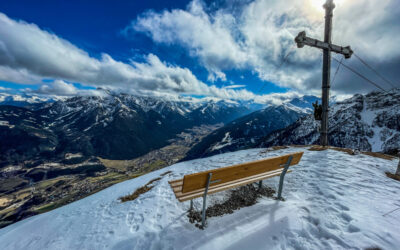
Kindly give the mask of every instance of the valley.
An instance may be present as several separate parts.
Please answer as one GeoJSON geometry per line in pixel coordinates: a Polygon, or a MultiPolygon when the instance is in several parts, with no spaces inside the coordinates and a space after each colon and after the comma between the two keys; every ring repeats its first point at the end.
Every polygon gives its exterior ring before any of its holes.
{"type": "Polygon", "coordinates": [[[149,97],[141,97],[123,94],[117,95],[78,97],[52,102],[38,103],[25,100],[26,107],[20,103],[16,106],[9,105],[11,101],[0,107],[0,193],[2,198],[0,202],[0,228],[39,213],[45,212],[85,197],[116,183],[139,176],[175,163],[184,158],[189,150],[205,136],[230,121],[248,113],[252,110],[237,103],[211,100],[201,102],[161,100],[149,97]]]}
{"type": "Polygon", "coordinates": [[[0,170],[0,192],[1,196],[0,203],[0,228],[28,217],[48,211],[75,201],[102,190],[114,184],[131,179],[176,163],[186,156],[187,151],[209,133],[222,126],[222,124],[206,125],[191,128],[180,133],[174,139],[170,140],[168,145],[131,160],[113,160],[96,157],[85,158],[82,154],[66,154],[65,158],[59,161],[43,161],[36,166],[26,169],[29,161],[25,162],[20,165],[9,166],[0,170]]]}

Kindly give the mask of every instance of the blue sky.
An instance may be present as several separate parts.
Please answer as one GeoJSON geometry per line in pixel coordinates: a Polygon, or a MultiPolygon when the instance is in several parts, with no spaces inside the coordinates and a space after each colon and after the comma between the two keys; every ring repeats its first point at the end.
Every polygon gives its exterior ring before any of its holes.
{"type": "MultiPolygon", "coordinates": [[[[23,1],[16,1],[0,2],[0,10],[10,18],[36,24],[43,29],[51,32],[69,41],[78,47],[88,52],[91,56],[99,58],[102,53],[107,53],[117,60],[128,63],[133,58],[139,61],[144,60],[142,56],[151,53],[156,55],[162,60],[189,68],[200,80],[207,82],[208,72],[178,46],[168,46],[156,44],[147,36],[141,33],[136,33],[130,38],[123,35],[124,29],[139,15],[149,10],[160,11],[180,8],[184,9],[190,1],[116,1],[79,1],[58,1],[50,0],[40,1],[40,6],[36,2],[27,0],[23,1]]],[[[282,88],[274,84],[261,80],[249,70],[234,70],[228,73],[228,81],[217,81],[212,83],[220,87],[232,85],[246,85],[246,88],[253,92],[259,93],[286,92],[287,88],[282,88]]],[[[1,81],[3,87],[16,88],[25,88],[38,89],[40,85],[15,84],[11,82],[1,81]]],[[[82,87],[82,85],[74,83],[76,87],[82,87]]]]}
{"type": "MultiPolygon", "coordinates": [[[[40,1],[14,0],[0,2],[0,46],[0,90],[46,94],[75,95],[82,93],[81,89],[90,91],[100,87],[138,94],[199,95],[238,99],[266,98],[273,95],[288,96],[319,93],[321,81],[321,52],[310,48],[296,49],[292,38],[304,29],[312,36],[319,38],[323,31],[323,13],[319,7],[323,0],[290,1],[285,4],[273,0],[215,1],[88,1],[66,1],[46,0],[40,1]],[[287,53],[291,53],[287,62],[282,68],[278,67],[287,53]]],[[[390,52],[399,40],[399,25],[389,25],[385,32],[380,30],[381,25],[396,21],[400,12],[394,0],[385,0],[379,5],[370,4],[366,7],[367,0],[338,0],[334,23],[334,39],[342,45],[350,45],[363,53],[367,59],[381,61],[381,65],[392,65],[400,61],[399,53],[390,52]],[[361,44],[362,39],[378,40],[385,47],[372,53],[369,45],[361,44]],[[366,32],[367,28],[379,33],[380,37],[366,32]],[[351,22],[355,16],[359,16],[360,23],[351,22]],[[362,11],[349,11],[363,5],[362,11]],[[372,24],[370,20],[379,20],[372,24]]],[[[338,78],[337,88],[333,90],[335,94],[344,95],[373,90],[347,72],[342,72],[338,78]],[[355,83],[349,87],[348,81],[355,83]]],[[[392,79],[398,76],[391,71],[385,70],[392,79]]],[[[359,66],[353,61],[349,61],[355,66],[359,66]]],[[[389,67],[382,67],[383,71],[389,67]]]]}

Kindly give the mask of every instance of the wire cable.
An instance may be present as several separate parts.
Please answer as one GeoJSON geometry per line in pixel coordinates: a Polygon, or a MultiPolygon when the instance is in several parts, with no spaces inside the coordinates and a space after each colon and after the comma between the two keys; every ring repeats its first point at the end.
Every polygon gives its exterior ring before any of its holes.
{"type": "Polygon", "coordinates": [[[355,53],[354,52],[354,56],[359,60],[367,67],[382,79],[387,83],[393,87],[391,88],[396,88],[396,86],[391,82],[384,77],[376,70],[362,59],[355,53]]]}
{"type": "Polygon", "coordinates": [[[343,60],[343,57],[342,57],[339,64],[338,65],[337,69],[336,70],[335,74],[331,83],[332,86],[335,81],[337,75],[339,71],[341,64],[343,60]]]}
{"type": "Polygon", "coordinates": [[[355,74],[359,76],[361,78],[372,84],[376,87],[385,92],[387,92],[386,90],[379,86],[380,85],[376,83],[364,76],[363,75],[352,68],[341,62],[334,57],[331,58],[333,59],[346,68],[351,71],[355,74]]]}

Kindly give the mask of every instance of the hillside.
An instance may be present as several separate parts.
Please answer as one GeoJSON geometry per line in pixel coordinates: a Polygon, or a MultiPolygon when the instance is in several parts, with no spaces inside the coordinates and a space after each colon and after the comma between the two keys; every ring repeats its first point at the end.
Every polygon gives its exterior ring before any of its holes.
{"type": "MultiPolygon", "coordinates": [[[[364,151],[394,153],[400,149],[400,89],[395,89],[388,92],[373,92],[366,95],[357,95],[342,102],[338,102],[331,107],[329,119],[329,143],[334,146],[351,148],[364,151]]],[[[314,120],[314,116],[310,115],[301,119],[290,126],[266,137],[261,144],[261,146],[289,145],[296,144],[300,145],[319,144],[319,130],[320,122],[314,120]]]]}
{"type": "Polygon", "coordinates": [[[256,145],[260,144],[261,140],[274,131],[285,128],[307,114],[308,106],[297,99],[293,102],[300,106],[298,107],[289,104],[285,104],[277,106],[270,106],[262,110],[256,111],[248,115],[239,118],[229,123],[205,137],[188,152],[185,160],[200,158],[226,152],[231,152],[243,149],[251,148],[256,145]]]}
{"type": "MultiPolygon", "coordinates": [[[[183,162],[113,186],[86,198],[44,214],[38,215],[16,223],[0,230],[0,240],[3,249],[194,249],[265,249],[266,245],[270,249],[363,249],[373,247],[384,249],[396,249],[400,244],[400,210],[392,211],[400,206],[400,199],[396,194],[400,188],[400,183],[386,177],[385,171],[394,171],[397,165],[397,160],[386,160],[361,154],[353,155],[332,150],[320,151],[310,151],[306,148],[289,148],[284,150],[272,151],[261,149],[245,150],[187,162],[183,162]],[[287,201],[279,202],[270,198],[261,198],[255,205],[238,210],[231,214],[208,219],[208,226],[203,232],[190,223],[186,215],[190,202],[178,203],[167,181],[179,178],[185,174],[299,151],[304,151],[303,159],[286,178],[283,195],[287,201]],[[131,192],[158,177],[162,178],[153,183],[154,187],[134,201],[119,203],[118,198],[131,192]]],[[[231,190],[209,196],[208,206],[221,202],[228,198],[231,190]]],[[[263,183],[276,189],[279,177],[275,177],[263,183]]],[[[197,199],[194,204],[198,210],[201,206],[202,199],[197,199]]]]}

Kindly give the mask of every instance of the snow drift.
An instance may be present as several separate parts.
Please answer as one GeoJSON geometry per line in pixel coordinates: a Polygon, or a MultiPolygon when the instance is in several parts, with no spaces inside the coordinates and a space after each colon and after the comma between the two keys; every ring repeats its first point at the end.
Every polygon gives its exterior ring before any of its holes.
{"type": "MultiPolygon", "coordinates": [[[[386,177],[385,171],[394,172],[397,165],[397,160],[391,161],[364,155],[349,155],[345,153],[331,150],[321,151],[309,151],[305,148],[290,148],[276,151],[268,151],[264,149],[254,149],[214,156],[209,158],[179,163],[155,172],[118,184],[86,198],[47,213],[32,217],[9,226],[0,230],[0,249],[7,249],[340,249],[378,247],[385,249],[396,249],[400,244],[400,210],[394,210],[400,207],[400,183],[386,177]],[[232,214],[208,219],[208,227],[201,231],[188,221],[187,212],[189,202],[179,204],[168,184],[169,180],[180,178],[185,174],[290,153],[304,150],[304,155],[299,165],[292,167],[293,172],[286,175],[283,195],[287,200],[282,202],[262,197],[256,205],[238,210],[232,214]],[[133,201],[124,203],[118,202],[119,197],[126,195],[167,171],[173,171],[154,183],[154,188],[133,201]]],[[[209,195],[208,206],[225,200],[230,191],[226,191],[213,195],[209,195]]],[[[263,183],[276,189],[280,178],[275,177],[263,183]]],[[[200,208],[201,198],[194,201],[196,209],[200,208]]]]}

